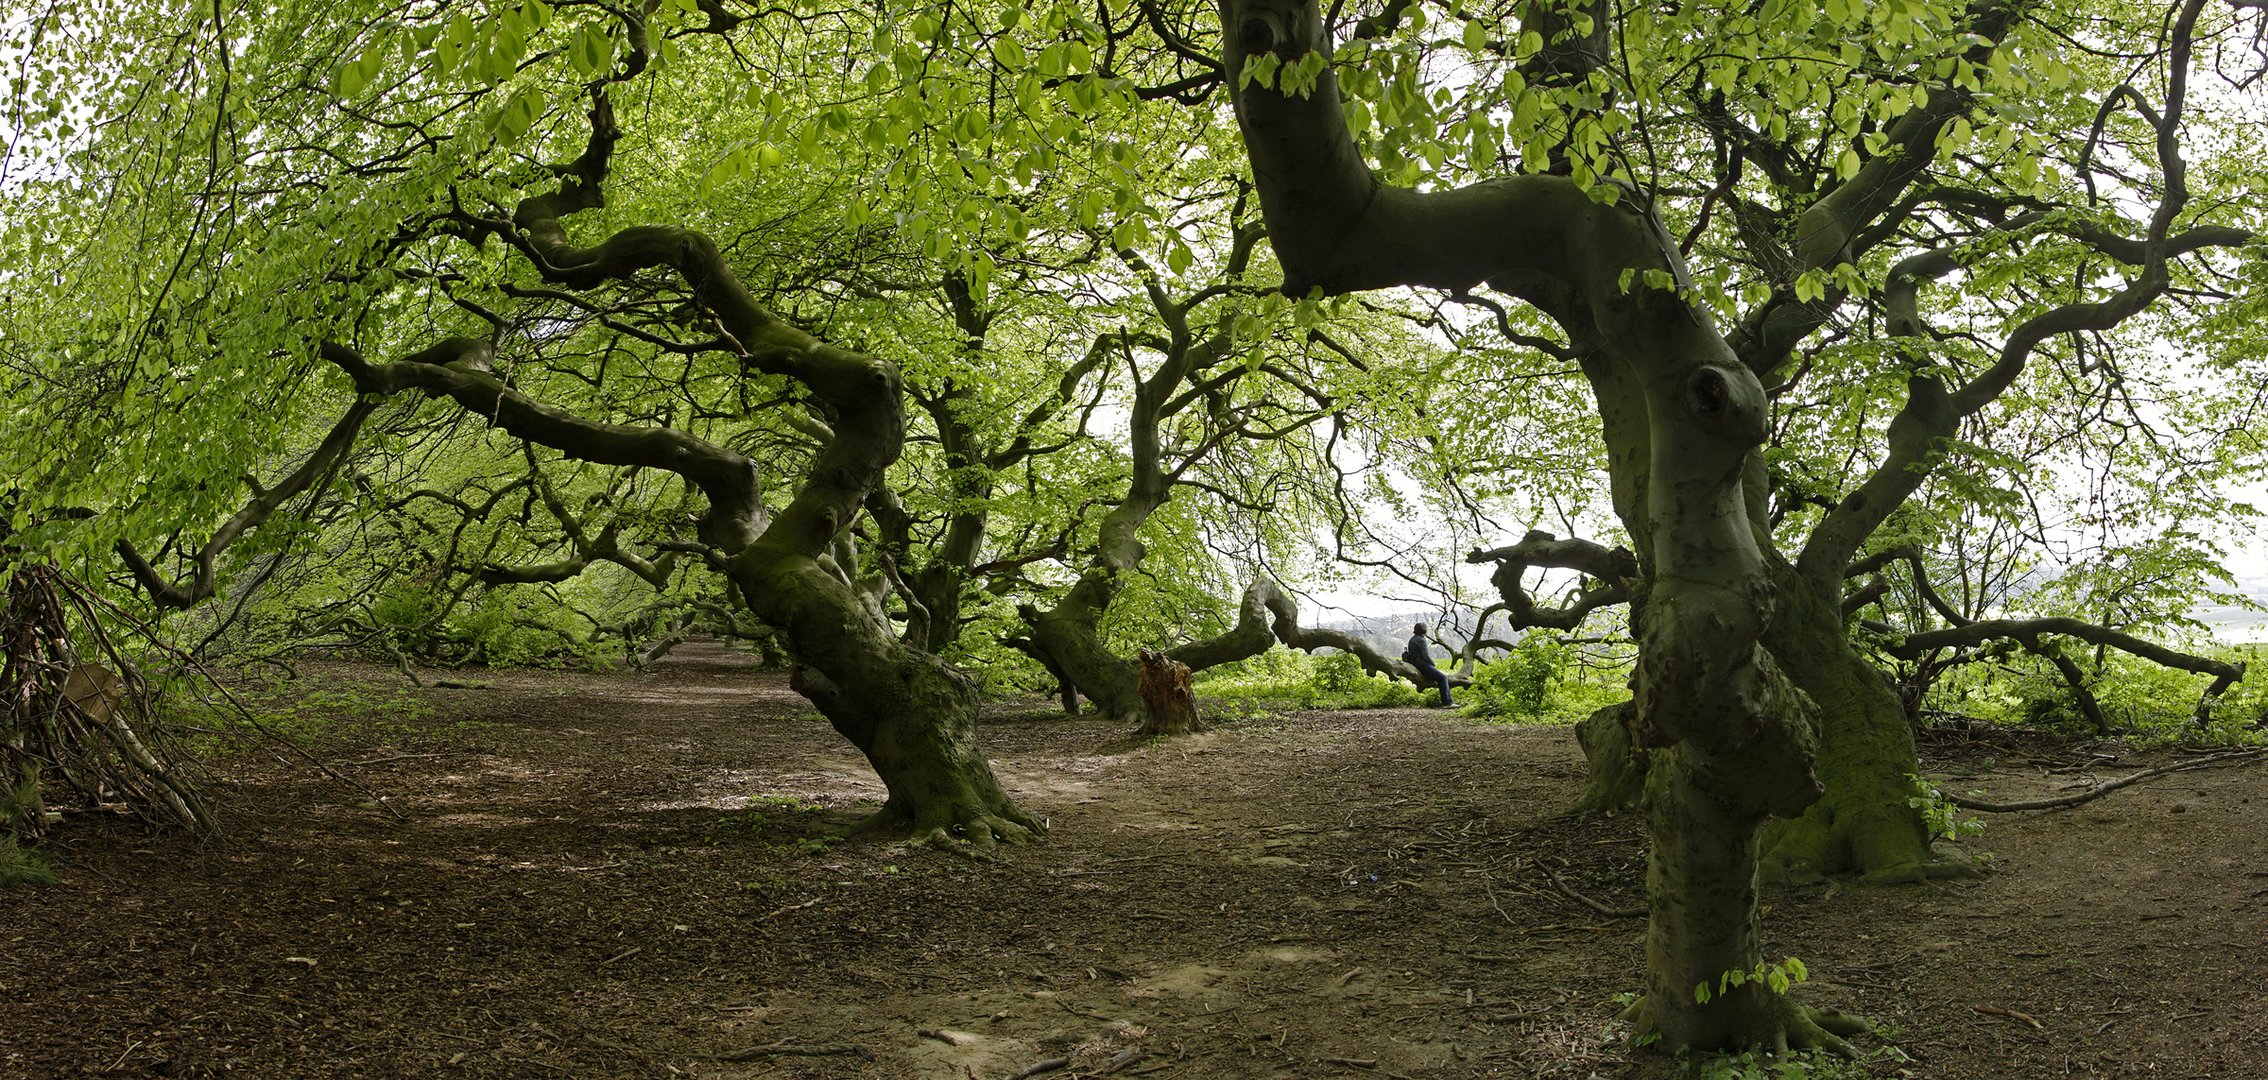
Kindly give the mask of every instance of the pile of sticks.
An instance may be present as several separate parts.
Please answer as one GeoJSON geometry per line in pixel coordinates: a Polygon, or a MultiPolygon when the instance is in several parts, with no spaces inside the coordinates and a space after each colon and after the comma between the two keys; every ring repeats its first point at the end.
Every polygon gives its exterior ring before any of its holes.
{"type": "Polygon", "coordinates": [[[184,827],[202,836],[216,831],[192,779],[193,762],[151,711],[152,691],[96,612],[112,606],[51,564],[21,563],[7,569],[4,607],[0,607],[0,831],[34,842],[68,812],[129,812],[153,824],[184,827]]]}

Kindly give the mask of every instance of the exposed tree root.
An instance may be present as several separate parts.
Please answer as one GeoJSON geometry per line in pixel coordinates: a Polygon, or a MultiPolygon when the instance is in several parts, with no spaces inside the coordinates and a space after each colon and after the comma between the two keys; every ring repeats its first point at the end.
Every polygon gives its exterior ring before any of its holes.
{"type": "Polygon", "coordinates": [[[2242,764],[2262,759],[2268,748],[2252,748],[2226,752],[2140,771],[2125,777],[2100,784],[2085,791],[2059,797],[2006,803],[1998,803],[1948,794],[1945,801],[1971,811],[2000,813],[2068,808],[2084,804],[2114,791],[2155,777],[2183,771],[2226,765],[2242,764]]]}
{"type": "Polygon", "coordinates": [[[1001,845],[1013,845],[1038,841],[1048,832],[1048,821],[1005,802],[997,806],[978,805],[975,800],[949,800],[934,802],[916,811],[890,805],[850,826],[845,835],[903,834],[909,842],[965,855],[979,855],[1001,845]]]}
{"type": "Polygon", "coordinates": [[[1957,859],[1931,859],[1880,867],[1862,874],[1858,879],[1864,884],[1916,884],[1929,881],[1946,880],[1971,880],[1983,877],[1986,872],[1985,864],[1957,859]]]}
{"type": "MultiPolygon", "coordinates": [[[[1662,1049],[1672,1051],[1695,1049],[1735,1052],[1746,1049],[1757,1049],[1778,1055],[1801,1050],[1821,1050],[1846,1058],[1858,1058],[1859,1052],[1847,1039],[1870,1031],[1865,1021],[1835,1009],[1802,1005],[1783,995],[1774,995],[1739,1032],[1719,1046],[1689,1047],[1662,1045],[1662,1049]]],[[[1647,999],[1642,996],[1617,1014],[1617,1019],[1633,1024],[1642,1033],[1648,1030],[1645,1022],[1647,999]]]]}
{"type": "Polygon", "coordinates": [[[1862,1021],[1836,1009],[1795,1005],[1791,1001],[1788,1005],[1789,1021],[1782,1030],[1772,1049],[1782,1055],[1793,1049],[1822,1049],[1847,1058],[1857,1058],[1859,1053],[1847,1038],[1866,1033],[1869,1027],[1862,1021]]]}
{"type": "Polygon", "coordinates": [[[1642,918],[1648,916],[1648,909],[1643,906],[1624,908],[1613,907],[1572,889],[1549,867],[1539,862],[1537,866],[1561,893],[1602,915],[1611,918],[1642,918]]]}

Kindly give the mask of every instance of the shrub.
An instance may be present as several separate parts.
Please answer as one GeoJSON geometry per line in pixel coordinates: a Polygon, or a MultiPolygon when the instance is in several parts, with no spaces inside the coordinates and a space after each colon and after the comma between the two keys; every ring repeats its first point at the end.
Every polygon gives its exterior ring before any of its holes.
{"type": "Polygon", "coordinates": [[[21,847],[13,835],[0,830],[0,888],[32,884],[52,884],[55,880],[55,874],[45,858],[37,852],[21,847]]]}
{"type": "Polygon", "coordinates": [[[1597,668],[1583,664],[1583,655],[1548,632],[1530,631],[1505,655],[1477,666],[1472,686],[1463,692],[1468,703],[1463,711],[1471,717],[1513,722],[1575,723],[1599,708],[1628,697],[1622,674],[1615,667],[1597,668]]]}
{"type": "Polygon", "coordinates": [[[1365,671],[1356,657],[1340,652],[1313,656],[1279,646],[1261,655],[1198,673],[1196,687],[1205,698],[1269,704],[1279,708],[1322,709],[1359,709],[1416,706],[1422,698],[1410,684],[1365,671]]]}

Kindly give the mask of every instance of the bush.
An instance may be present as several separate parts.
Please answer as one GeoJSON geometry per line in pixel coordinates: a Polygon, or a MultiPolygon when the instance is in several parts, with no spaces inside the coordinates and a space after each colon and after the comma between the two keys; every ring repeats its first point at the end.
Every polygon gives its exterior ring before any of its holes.
{"type": "MultiPolygon", "coordinates": [[[[2220,743],[2259,742],[2255,726],[2268,718],[2268,679],[2259,670],[2264,651],[2257,645],[2211,647],[2199,651],[2248,666],[2247,677],[2225,692],[2214,708],[2212,726],[2201,734],[2195,725],[2194,709],[2210,678],[2117,652],[2108,653],[2101,668],[2094,670],[2090,687],[2114,735],[2220,743]]],[[[1976,665],[1950,673],[1931,688],[1927,706],[2002,725],[2042,725],[2090,734],[2093,730],[2078,705],[2075,694],[2054,669],[2038,657],[2017,653],[1992,666],[1976,665]]],[[[2092,669],[2092,656],[2081,660],[2083,668],[2092,669]]]]}
{"type": "Polygon", "coordinates": [[[1313,656],[1280,646],[1253,658],[1199,672],[1195,680],[1197,692],[1208,698],[1267,704],[1280,708],[1319,709],[1360,709],[1415,706],[1422,701],[1417,690],[1409,684],[1365,671],[1355,656],[1341,652],[1313,656]]]}
{"type": "Polygon", "coordinates": [[[1505,656],[1477,665],[1472,686],[1463,691],[1468,703],[1463,711],[1472,717],[1513,722],[1576,723],[1597,709],[1628,697],[1621,673],[1612,669],[1600,670],[1582,665],[1582,655],[1545,631],[1529,631],[1505,656]]]}
{"type": "Polygon", "coordinates": [[[52,884],[55,880],[55,874],[45,858],[38,853],[21,847],[14,836],[0,831],[0,888],[34,884],[52,884]]]}

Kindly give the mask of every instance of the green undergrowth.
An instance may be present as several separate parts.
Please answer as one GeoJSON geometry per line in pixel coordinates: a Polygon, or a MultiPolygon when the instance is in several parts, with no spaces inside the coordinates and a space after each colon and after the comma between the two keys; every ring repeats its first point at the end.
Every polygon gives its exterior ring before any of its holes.
{"type": "Polygon", "coordinates": [[[2095,697],[2110,728],[2098,733],[2080,708],[2078,697],[2050,664],[2018,653],[1950,671],[1930,688],[1924,708],[1998,726],[2039,728],[2079,736],[2102,734],[2121,737],[2137,745],[2246,746],[2268,743],[2268,646],[2257,644],[2190,646],[2200,654],[2247,665],[2247,675],[2215,701],[2210,724],[2200,728],[2193,713],[2210,678],[2116,652],[2080,657],[2090,693],[2095,697]]]}
{"type": "Polygon", "coordinates": [[[1546,632],[1530,631],[1503,656],[1478,664],[1471,685],[1459,692],[1465,699],[1463,714],[1479,719],[1511,723],[1574,724],[1599,709],[1627,698],[1628,657],[1616,651],[1572,646],[1546,632]]]}
{"type": "MultiPolygon", "coordinates": [[[[1573,724],[1600,708],[1627,698],[1627,657],[1615,651],[1563,644],[1550,634],[1531,633],[1506,655],[1478,664],[1469,684],[1455,691],[1460,714],[1492,722],[1573,724]]],[[[1194,681],[1210,716],[1242,717],[1293,709],[1370,709],[1434,705],[1439,698],[1433,689],[1419,690],[1405,681],[1365,672],[1354,655],[1336,652],[1312,655],[1280,647],[1253,658],[1201,672],[1194,681]]]]}
{"type": "MultiPolygon", "coordinates": [[[[429,732],[437,710],[420,699],[412,688],[332,680],[313,674],[237,692],[241,708],[207,691],[190,688],[160,698],[160,719],[185,739],[198,757],[220,756],[256,747],[269,735],[304,744],[365,741],[429,732]]],[[[460,721],[459,727],[486,726],[460,721]]]]}
{"type": "Polygon", "coordinates": [[[1365,672],[1357,658],[1342,652],[1312,655],[1281,647],[1245,660],[1209,669],[1195,676],[1194,686],[1209,716],[1222,709],[1233,715],[1275,709],[1370,709],[1417,706],[1425,699],[1408,683],[1365,672]]]}
{"type": "Polygon", "coordinates": [[[0,888],[28,885],[52,884],[56,879],[54,870],[45,857],[38,852],[22,847],[13,835],[0,830],[0,888]]]}

